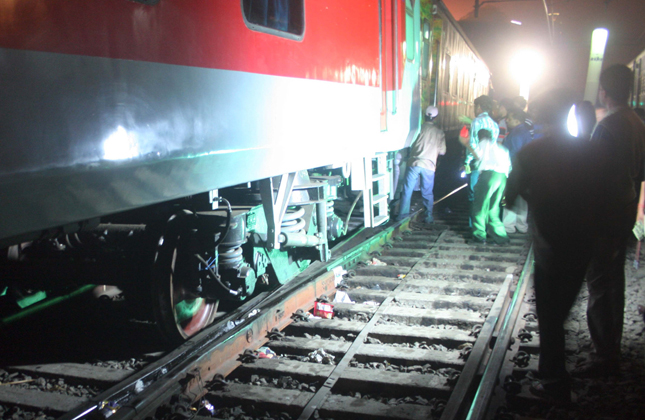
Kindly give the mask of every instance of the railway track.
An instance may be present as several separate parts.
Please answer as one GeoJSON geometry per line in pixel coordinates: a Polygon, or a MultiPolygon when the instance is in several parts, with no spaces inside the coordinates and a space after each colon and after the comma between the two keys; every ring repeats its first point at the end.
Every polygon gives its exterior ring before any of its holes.
{"type": "Polygon", "coordinates": [[[307,418],[315,412],[321,418],[453,418],[464,415],[468,405],[463,403],[473,395],[492,341],[499,337],[506,340],[499,324],[513,301],[511,292],[522,274],[527,275],[526,261],[529,251],[526,237],[518,236],[506,247],[475,246],[466,243],[467,222],[462,213],[446,218],[448,230],[414,228],[399,236],[371,261],[378,265],[359,264],[338,287],[355,303],[335,303],[333,319],[311,319],[299,317],[280,334],[270,334],[267,346],[278,357],[257,359],[252,353],[241,359],[242,365],[230,375],[227,386],[207,393],[209,400],[232,407],[234,412],[244,406],[251,415],[258,416],[264,411],[289,414],[291,418],[307,418]]]}
{"type": "MultiPolygon", "coordinates": [[[[512,236],[509,246],[469,245],[466,213],[464,208],[438,216],[438,225],[429,227],[408,221],[372,232],[363,231],[333,250],[338,257],[325,265],[317,263],[278,291],[262,294],[228,315],[224,320],[155,361],[140,363],[136,371],[108,373],[105,366],[73,365],[32,369],[31,375],[57,376],[55,370],[68,372],[87,371],[67,380],[74,383],[99,385],[80,398],[58,397],[58,405],[16,404],[57,415],[63,413],[62,419],[99,418],[132,418],[204,415],[228,418],[244,413],[252,418],[307,418],[314,416],[325,418],[463,418],[475,406],[484,411],[493,410],[500,392],[488,396],[501,374],[514,375],[504,363],[512,337],[525,325],[510,318],[531,310],[520,306],[530,272],[530,246],[526,235],[512,236]],[[345,293],[344,302],[333,302],[333,319],[315,318],[310,315],[314,302],[324,296],[332,299],[340,291],[345,293]],[[499,363],[495,375],[488,367],[499,363]]],[[[26,399],[43,401],[40,394],[26,399]]]]}

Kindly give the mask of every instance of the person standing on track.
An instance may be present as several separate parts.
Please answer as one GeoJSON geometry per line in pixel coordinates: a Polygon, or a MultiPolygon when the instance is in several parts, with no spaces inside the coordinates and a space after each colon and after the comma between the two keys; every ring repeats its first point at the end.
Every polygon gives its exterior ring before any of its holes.
{"type": "Polygon", "coordinates": [[[433,188],[438,156],[446,153],[445,133],[432,122],[438,117],[438,109],[433,106],[428,106],[425,112],[426,122],[422,125],[421,132],[411,147],[411,151],[402,192],[400,211],[397,220],[401,220],[409,216],[410,212],[411,196],[420,177],[421,181],[421,190],[423,201],[426,211],[424,219],[424,223],[434,223],[433,208],[434,201],[433,188]]]}
{"type": "Polygon", "coordinates": [[[475,158],[478,163],[479,179],[475,187],[472,211],[472,242],[483,243],[489,242],[497,244],[507,244],[509,239],[499,216],[500,212],[500,203],[504,194],[506,182],[511,166],[510,156],[507,149],[492,138],[491,132],[485,128],[478,131],[478,147],[472,151],[475,158]]]}
{"type": "MultiPolygon", "coordinates": [[[[520,150],[533,139],[528,127],[525,123],[526,117],[525,113],[517,108],[514,108],[509,111],[506,119],[506,123],[510,131],[502,144],[508,149],[512,163],[520,150]]],[[[505,207],[503,213],[503,223],[507,233],[512,233],[516,232],[523,233],[528,233],[528,204],[523,198],[518,197],[513,208],[505,207]]]]}
{"type": "Polygon", "coordinates": [[[599,376],[616,372],[619,366],[623,325],[625,294],[625,265],[627,244],[636,219],[641,185],[645,178],[645,127],[637,115],[628,105],[633,78],[632,72],[626,65],[613,65],[604,70],[600,77],[599,99],[607,110],[606,116],[598,123],[592,134],[590,141],[597,150],[599,159],[596,170],[603,175],[600,193],[604,198],[599,209],[604,216],[598,227],[598,237],[594,244],[593,256],[587,278],[589,297],[587,312],[588,324],[594,348],[589,361],[575,369],[572,374],[579,377],[599,376]]]}
{"type": "Polygon", "coordinates": [[[539,372],[540,381],[535,381],[530,387],[530,392],[554,403],[558,402],[567,403],[571,398],[570,378],[565,366],[565,339],[564,322],[582,285],[591,257],[597,226],[601,221],[597,211],[604,198],[598,192],[603,175],[598,172],[591,143],[571,136],[567,130],[566,120],[570,109],[574,102],[572,93],[564,91],[553,91],[545,94],[533,101],[537,121],[544,129],[544,136],[533,140],[518,152],[513,162],[513,168],[507,182],[506,191],[507,206],[512,207],[519,195],[526,200],[534,218],[531,227],[535,254],[534,282],[540,341],[539,372]]]}
{"type": "Polygon", "coordinates": [[[507,124],[507,120],[508,112],[515,108],[510,98],[505,98],[500,101],[498,109],[498,119],[497,121],[499,129],[499,133],[498,140],[503,142],[505,138],[508,134],[510,130],[507,124]]]}
{"type": "Polygon", "coordinates": [[[468,197],[471,202],[474,200],[474,190],[478,180],[480,172],[471,166],[474,157],[471,150],[476,149],[479,143],[478,134],[480,130],[484,129],[490,131],[492,141],[496,142],[499,135],[499,125],[488,115],[492,111],[493,103],[493,99],[486,95],[482,95],[474,100],[475,112],[476,118],[471,122],[470,131],[469,147],[466,147],[465,169],[467,174],[469,173],[469,192],[468,197]]]}

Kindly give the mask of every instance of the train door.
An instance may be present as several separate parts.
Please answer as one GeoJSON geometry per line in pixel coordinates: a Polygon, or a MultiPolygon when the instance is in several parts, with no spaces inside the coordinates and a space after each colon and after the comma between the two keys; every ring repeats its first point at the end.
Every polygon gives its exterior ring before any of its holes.
{"type": "Polygon", "coordinates": [[[421,81],[421,109],[425,109],[428,105],[433,105],[440,108],[439,117],[440,124],[443,117],[443,108],[440,103],[440,93],[441,83],[444,83],[444,79],[440,77],[443,72],[440,71],[441,61],[441,45],[443,41],[443,20],[436,12],[436,7],[428,0],[422,0],[421,16],[422,20],[421,32],[422,46],[421,81]]]}
{"type": "Polygon", "coordinates": [[[417,46],[417,35],[415,31],[415,3],[419,0],[382,0],[378,3],[380,7],[380,35],[379,39],[380,51],[381,97],[382,104],[381,109],[381,132],[388,129],[388,116],[397,116],[401,107],[409,103],[403,103],[400,97],[401,91],[405,89],[404,82],[406,75],[406,65],[415,61],[417,46]]]}
{"type": "Polygon", "coordinates": [[[410,130],[406,144],[410,144],[415,138],[421,127],[421,116],[420,67],[422,55],[420,50],[421,42],[421,25],[420,8],[416,3],[421,3],[417,0],[406,0],[405,5],[405,65],[403,89],[411,95],[406,96],[406,105],[410,111],[409,124],[410,130]]]}
{"type": "Polygon", "coordinates": [[[645,72],[643,68],[643,65],[645,61],[645,56],[642,56],[635,59],[632,65],[632,69],[634,73],[634,82],[632,90],[632,107],[635,108],[639,107],[643,107],[645,103],[645,72]]]}
{"type": "Polygon", "coordinates": [[[433,64],[432,57],[432,35],[430,23],[427,18],[424,18],[422,22],[421,39],[421,81],[420,85],[421,103],[421,110],[425,109],[429,106],[435,104],[435,100],[434,93],[431,89],[431,76],[433,64]]]}

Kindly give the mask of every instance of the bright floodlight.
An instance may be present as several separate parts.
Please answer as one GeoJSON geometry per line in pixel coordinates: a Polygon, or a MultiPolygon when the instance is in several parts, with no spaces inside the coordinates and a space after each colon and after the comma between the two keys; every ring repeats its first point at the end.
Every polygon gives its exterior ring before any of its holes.
{"type": "Polygon", "coordinates": [[[589,63],[588,67],[587,78],[585,89],[584,99],[596,104],[596,101],[598,96],[599,80],[603,62],[605,48],[609,34],[608,30],[604,28],[596,28],[592,34],[589,63]]]}
{"type": "Polygon", "coordinates": [[[535,51],[526,49],[528,50],[522,50],[513,57],[511,63],[511,69],[512,73],[520,82],[527,81],[530,83],[539,77],[543,69],[543,60],[541,55],[535,51]]]}
{"type": "Polygon", "coordinates": [[[511,20],[511,23],[516,25],[521,26],[522,24],[522,22],[520,21],[515,20],[511,20]]]}
{"type": "Polygon", "coordinates": [[[520,83],[520,96],[523,96],[528,102],[529,96],[529,90],[530,84],[538,78],[542,72],[543,68],[543,60],[540,54],[535,51],[526,49],[527,50],[522,50],[513,57],[511,61],[511,71],[514,76],[520,83]]]}
{"type": "Polygon", "coordinates": [[[603,55],[604,53],[609,33],[607,29],[603,28],[598,28],[593,31],[592,36],[591,54],[596,54],[603,55]]]}

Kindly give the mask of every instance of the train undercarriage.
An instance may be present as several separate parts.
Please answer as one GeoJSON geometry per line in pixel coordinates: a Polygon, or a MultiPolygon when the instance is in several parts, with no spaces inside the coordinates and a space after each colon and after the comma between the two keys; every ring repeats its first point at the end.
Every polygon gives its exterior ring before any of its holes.
{"type": "Polygon", "coordinates": [[[165,338],[172,343],[183,342],[253,295],[285,284],[315,261],[327,261],[331,255],[330,248],[355,228],[380,225],[389,219],[388,204],[393,177],[393,152],[362,159],[363,165],[350,176],[350,165],[333,166],[296,172],[208,192],[78,224],[79,230],[65,232],[65,228],[43,233],[41,238],[9,247],[0,268],[0,290],[24,307],[47,295],[54,296],[73,287],[90,284],[116,286],[127,300],[137,303],[139,315],[155,321],[165,338]],[[361,223],[349,222],[352,216],[363,216],[361,223]]]}

